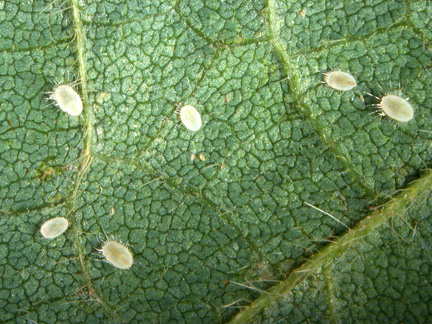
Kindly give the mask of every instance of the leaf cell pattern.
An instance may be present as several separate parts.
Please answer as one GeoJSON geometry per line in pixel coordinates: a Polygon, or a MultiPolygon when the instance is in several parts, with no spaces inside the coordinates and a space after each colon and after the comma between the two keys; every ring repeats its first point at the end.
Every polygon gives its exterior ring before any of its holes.
{"type": "Polygon", "coordinates": [[[329,1],[279,1],[153,0],[23,1],[13,0],[0,3],[0,229],[0,322],[74,323],[219,323],[301,323],[307,321],[325,323],[423,323],[432,321],[430,189],[432,185],[430,172],[431,150],[431,5],[429,1],[354,1],[344,5],[329,1]],[[404,126],[376,116],[378,98],[390,92],[408,97],[415,110],[414,119],[404,126]],[[70,117],[46,100],[56,84],[75,84],[83,98],[84,112],[81,117],[70,117]],[[97,251],[108,238],[124,242],[134,254],[134,266],[123,272],[106,263],[97,251]],[[343,93],[322,85],[323,73],[333,70],[349,71],[357,79],[358,87],[343,93]],[[66,217],[72,226],[55,240],[44,239],[38,231],[43,221],[60,216],[66,217]],[[201,112],[203,127],[194,134],[181,125],[176,110],[189,103],[201,112]]]}

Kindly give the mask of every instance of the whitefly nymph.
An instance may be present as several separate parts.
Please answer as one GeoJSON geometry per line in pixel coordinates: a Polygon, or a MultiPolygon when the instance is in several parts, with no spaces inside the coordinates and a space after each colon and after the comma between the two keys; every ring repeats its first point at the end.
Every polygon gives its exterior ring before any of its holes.
{"type": "Polygon", "coordinates": [[[120,243],[115,241],[107,241],[103,246],[101,250],[99,250],[110,264],[117,268],[122,269],[128,269],[132,266],[133,262],[133,256],[127,247],[120,243]]]}
{"type": "Polygon", "coordinates": [[[65,232],[68,227],[69,223],[67,219],[63,217],[56,217],[47,221],[41,226],[40,231],[42,235],[46,238],[54,238],[60,235],[65,232]]]}
{"type": "Polygon", "coordinates": [[[61,85],[56,87],[54,91],[50,94],[50,99],[53,99],[62,110],[73,116],[79,116],[83,109],[83,104],[80,96],[71,86],[67,85],[61,85]]]}
{"type": "Polygon", "coordinates": [[[395,120],[401,122],[407,122],[413,118],[414,112],[413,108],[407,100],[400,97],[400,96],[390,94],[383,97],[378,105],[378,106],[382,111],[382,113],[395,120]]]}
{"type": "Polygon", "coordinates": [[[187,106],[183,106],[180,110],[180,118],[182,122],[185,126],[188,129],[192,131],[197,131],[201,128],[202,124],[200,113],[198,112],[196,108],[190,105],[185,105],[187,106]]]}
{"type": "Polygon", "coordinates": [[[338,71],[332,71],[325,74],[324,79],[325,83],[332,88],[338,90],[345,91],[353,89],[356,85],[356,81],[352,75],[346,72],[338,71]]]}

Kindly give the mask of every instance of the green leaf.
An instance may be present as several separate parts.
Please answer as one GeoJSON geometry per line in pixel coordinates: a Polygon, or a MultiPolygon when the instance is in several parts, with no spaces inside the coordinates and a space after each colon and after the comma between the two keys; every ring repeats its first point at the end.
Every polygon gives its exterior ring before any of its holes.
{"type": "Polygon", "coordinates": [[[106,0],[30,1],[8,0],[0,3],[0,321],[7,323],[298,323],[432,323],[432,269],[431,170],[432,90],[431,1],[352,1],[348,3],[323,1],[210,1],[106,0]],[[388,92],[408,97],[416,112],[413,121],[398,124],[377,114],[379,98],[388,92]],[[84,113],[79,117],[69,116],[47,99],[56,84],[72,84],[83,99],[84,113]],[[108,238],[124,242],[135,256],[131,270],[117,270],[97,251],[108,238]],[[353,91],[337,92],[322,83],[323,73],[333,70],[348,71],[359,84],[353,91]],[[181,125],[176,111],[185,104],[196,106],[203,120],[203,129],[193,133],[181,125]],[[57,239],[44,239],[38,230],[45,220],[58,216],[67,217],[71,227],[57,239]]]}

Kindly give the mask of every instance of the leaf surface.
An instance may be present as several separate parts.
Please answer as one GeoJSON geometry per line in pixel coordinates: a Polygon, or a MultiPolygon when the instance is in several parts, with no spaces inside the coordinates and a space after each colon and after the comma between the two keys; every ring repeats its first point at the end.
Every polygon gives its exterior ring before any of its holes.
{"type": "Polygon", "coordinates": [[[7,323],[214,323],[304,323],[431,323],[432,273],[431,173],[426,170],[431,164],[432,95],[431,8],[430,1],[353,1],[349,3],[322,1],[157,1],[108,0],[30,1],[9,0],[0,3],[0,276],[0,321],[7,323]],[[388,92],[408,97],[416,112],[413,121],[398,124],[377,114],[379,98],[388,92]],[[83,99],[84,111],[80,117],[69,116],[47,99],[57,84],[72,84],[83,99]],[[105,262],[98,251],[109,238],[124,242],[134,254],[134,266],[124,272],[105,262]],[[358,86],[349,92],[335,91],[322,83],[323,73],[333,70],[347,71],[356,78],[358,86]],[[45,240],[38,230],[44,221],[61,215],[70,221],[70,229],[57,239],[45,240]],[[188,131],[179,121],[178,108],[192,104],[201,114],[204,126],[197,132],[188,131]]]}

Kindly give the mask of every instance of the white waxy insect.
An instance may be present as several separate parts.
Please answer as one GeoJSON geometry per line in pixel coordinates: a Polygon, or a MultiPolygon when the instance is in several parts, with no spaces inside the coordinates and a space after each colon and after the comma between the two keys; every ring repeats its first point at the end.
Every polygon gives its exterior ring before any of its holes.
{"type": "Polygon", "coordinates": [[[77,116],[81,114],[83,107],[82,101],[80,97],[76,91],[72,87],[68,85],[59,85],[53,92],[50,96],[51,99],[55,100],[58,106],[64,111],[68,113],[73,116],[77,116]]]}
{"type": "Polygon", "coordinates": [[[334,89],[339,90],[345,91],[353,89],[356,85],[356,82],[353,76],[348,73],[340,71],[333,71],[325,74],[324,80],[327,84],[329,86],[334,89]]]}
{"type": "Polygon", "coordinates": [[[133,262],[133,258],[132,254],[127,247],[120,243],[115,241],[107,241],[104,245],[100,251],[104,256],[109,263],[116,267],[120,269],[128,269],[132,266],[133,262]]]}
{"type": "Polygon", "coordinates": [[[197,131],[201,128],[202,124],[201,118],[200,114],[195,107],[188,105],[184,106],[180,109],[180,118],[185,127],[192,131],[197,131]]]}
{"type": "Polygon", "coordinates": [[[408,102],[408,101],[396,95],[391,95],[391,94],[383,97],[378,105],[378,107],[382,109],[383,113],[389,117],[397,121],[403,122],[407,122],[412,119],[414,115],[414,111],[412,106],[408,102]]]}
{"type": "Polygon", "coordinates": [[[63,217],[56,217],[47,221],[41,226],[40,231],[42,235],[46,238],[54,238],[60,235],[65,232],[68,227],[69,223],[67,219],[63,217]]]}

